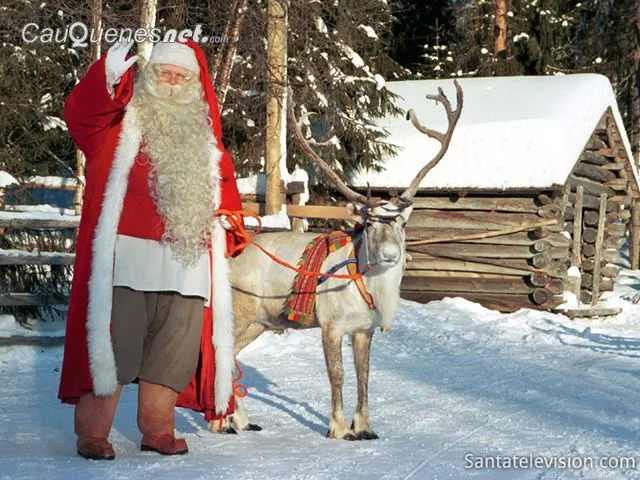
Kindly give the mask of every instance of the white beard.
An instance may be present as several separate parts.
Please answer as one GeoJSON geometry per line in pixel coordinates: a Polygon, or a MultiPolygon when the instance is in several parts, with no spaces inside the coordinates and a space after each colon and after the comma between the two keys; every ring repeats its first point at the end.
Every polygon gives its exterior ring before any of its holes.
{"type": "Polygon", "coordinates": [[[170,244],[175,258],[186,266],[193,265],[204,252],[209,241],[214,210],[214,186],[210,162],[210,144],[213,140],[211,128],[208,122],[208,104],[204,101],[200,81],[197,75],[183,86],[173,86],[159,83],[155,70],[149,64],[135,88],[132,103],[136,109],[138,121],[143,135],[142,151],[149,159],[151,167],[149,181],[150,193],[164,222],[165,232],[161,240],[170,244]]]}

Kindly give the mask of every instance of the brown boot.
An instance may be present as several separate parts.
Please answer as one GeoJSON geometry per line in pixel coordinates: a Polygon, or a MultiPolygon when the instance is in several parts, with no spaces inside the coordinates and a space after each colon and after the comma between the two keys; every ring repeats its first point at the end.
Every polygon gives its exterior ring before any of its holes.
{"type": "Polygon", "coordinates": [[[94,460],[115,460],[115,453],[112,446],[106,438],[84,437],[77,440],[77,453],[84,458],[94,460]]]}
{"type": "Polygon", "coordinates": [[[174,435],[174,410],[178,393],[167,387],[140,380],[139,384],[138,407],[138,426],[143,435],[141,445],[141,451],[153,451],[165,455],[180,455],[188,453],[188,448],[184,439],[176,439],[174,435]]]}
{"type": "Polygon", "coordinates": [[[163,435],[159,436],[143,436],[141,443],[141,451],[153,451],[165,455],[182,455],[188,453],[188,448],[185,440],[180,438],[176,439],[173,435],[163,435]]]}
{"type": "Polygon", "coordinates": [[[108,442],[108,438],[120,393],[122,387],[119,387],[114,395],[107,397],[98,397],[91,393],[83,395],[79,400],[75,408],[74,422],[75,432],[78,438],[77,443],[77,453],[84,458],[98,460],[114,460],[115,454],[112,445],[108,442]]]}

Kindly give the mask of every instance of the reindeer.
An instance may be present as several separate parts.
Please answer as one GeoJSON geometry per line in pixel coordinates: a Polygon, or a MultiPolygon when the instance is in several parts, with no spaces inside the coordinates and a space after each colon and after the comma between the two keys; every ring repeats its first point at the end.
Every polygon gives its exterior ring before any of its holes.
{"type": "MultiPolygon", "coordinates": [[[[371,308],[353,281],[329,278],[317,287],[314,327],[320,327],[326,365],[331,387],[331,410],[328,437],[332,439],[367,440],[379,438],[370,425],[368,407],[368,384],[370,353],[373,332],[377,328],[388,329],[398,307],[405,260],[405,226],[413,208],[412,201],[423,178],[444,156],[461,113],[464,98],[459,84],[455,81],[457,104],[454,110],[441,88],[436,95],[426,95],[427,99],[441,102],[447,114],[448,127],[445,133],[432,130],[421,125],[412,109],[406,116],[419,131],[439,141],[441,146],[434,158],[418,172],[408,188],[398,197],[376,202],[350,189],[311,147],[301,131],[302,119],[296,120],[292,105],[288,111],[297,141],[321,171],[326,175],[349,202],[350,216],[363,227],[355,236],[353,243],[332,253],[326,258],[321,271],[325,272],[348,258],[354,248],[364,279],[366,290],[372,297],[376,309],[371,308]],[[343,376],[342,342],[346,334],[351,335],[357,381],[357,405],[350,428],[344,418],[342,393],[343,376]]],[[[266,330],[280,330],[301,327],[283,317],[283,305],[289,294],[295,273],[274,262],[252,244],[242,254],[230,262],[233,299],[235,342],[236,355],[266,330]]],[[[296,265],[307,244],[317,235],[312,233],[278,232],[258,234],[254,241],[286,262],[296,265]]],[[[241,399],[236,398],[236,412],[230,420],[240,430],[256,430],[261,428],[250,423],[241,399]]],[[[216,422],[210,422],[210,430],[217,431],[236,432],[228,424],[224,429],[216,422]]]]}

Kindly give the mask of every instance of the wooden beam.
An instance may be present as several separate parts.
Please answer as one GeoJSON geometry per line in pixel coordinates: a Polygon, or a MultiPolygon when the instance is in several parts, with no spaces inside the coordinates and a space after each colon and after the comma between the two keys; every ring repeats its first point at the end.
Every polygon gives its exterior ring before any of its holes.
{"type": "Polygon", "coordinates": [[[516,311],[522,308],[526,308],[550,310],[564,303],[563,296],[553,296],[543,304],[536,304],[529,295],[523,294],[497,294],[475,293],[463,294],[457,295],[453,294],[449,295],[441,292],[425,292],[401,291],[401,297],[406,299],[424,303],[436,300],[440,300],[446,297],[461,297],[473,302],[479,303],[488,308],[507,313],[516,311]]]}
{"type": "Polygon", "coordinates": [[[414,198],[414,209],[467,210],[492,211],[496,211],[520,213],[537,213],[539,206],[534,198],[512,197],[504,197],[500,196],[492,197],[473,197],[469,196],[463,197],[455,196],[443,197],[418,197],[414,198]]]}
{"type": "Polygon", "coordinates": [[[580,162],[574,167],[573,174],[577,177],[581,177],[598,182],[603,183],[615,180],[617,178],[616,174],[610,171],[599,166],[593,165],[584,162],[580,162]]]}
{"type": "Polygon", "coordinates": [[[31,252],[16,250],[6,250],[0,249],[0,265],[73,265],[75,260],[75,253],[53,252],[31,252]]]}
{"type": "Polygon", "coordinates": [[[600,195],[601,193],[605,193],[610,196],[612,196],[615,194],[615,190],[598,182],[594,182],[594,181],[577,177],[570,174],[568,182],[572,191],[576,191],[578,185],[583,185],[584,191],[594,195],[600,195]]]}
{"type": "Polygon", "coordinates": [[[596,250],[595,255],[595,261],[593,275],[593,281],[591,305],[595,305],[599,299],[600,295],[600,287],[601,275],[600,271],[601,267],[599,261],[602,257],[604,233],[606,219],[605,208],[607,197],[603,192],[600,199],[601,203],[597,237],[595,247],[596,250]]]}
{"type": "MultiPolygon", "coordinates": [[[[418,245],[412,245],[407,247],[407,251],[412,252],[424,253],[435,256],[444,256],[455,255],[465,257],[469,259],[478,258],[515,259],[519,258],[524,259],[532,258],[537,255],[541,255],[528,246],[510,245],[474,244],[468,244],[452,242],[444,244],[418,245]]],[[[543,255],[548,255],[550,259],[557,258],[570,258],[569,249],[564,247],[551,247],[543,255]]]]}
{"type": "MultiPolygon", "coordinates": [[[[521,277],[516,277],[500,276],[493,278],[483,278],[444,276],[433,277],[425,276],[404,276],[401,283],[401,289],[407,291],[425,291],[453,293],[477,293],[532,294],[540,288],[529,284],[527,280],[521,277]]],[[[543,288],[553,294],[562,294],[562,280],[553,280],[543,288]]],[[[544,303],[546,299],[539,302],[544,303]]]]}
{"type": "MultiPolygon", "coordinates": [[[[432,228],[444,228],[478,230],[504,230],[521,227],[524,229],[537,227],[537,223],[541,223],[544,219],[534,214],[512,213],[495,213],[479,211],[462,211],[418,210],[414,211],[409,221],[409,226],[413,227],[432,228]]],[[[560,231],[561,227],[557,225],[549,225],[548,229],[551,231],[560,231]]]]}
{"type": "Polygon", "coordinates": [[[632,215],[630,229],[629,248],[630,246],[630,266],[632,270],[638,270],[640,263],[640,199],[634,199],[632,206],[632,215]]]}

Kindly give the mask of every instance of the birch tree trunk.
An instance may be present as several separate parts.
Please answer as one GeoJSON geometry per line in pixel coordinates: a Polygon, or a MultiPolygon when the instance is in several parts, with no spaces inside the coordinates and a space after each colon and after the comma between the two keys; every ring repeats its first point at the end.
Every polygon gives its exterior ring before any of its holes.
{"type": "Polygon", "coordinates": [[[267,106],[266,145],[266,193],[265,208],[266,214],[274,214],[280,211],[282,203],[281,180],[281,163],[286,164],[286,150],[285,146],[286,136],[286,113],[287,39],[287,9],[286,0],[268,0],[267,40],[268,95],[267,106]]]}
{"type": "MultiPolygon", "coordinates": [[[[224,56],[227,49],[227,43],[221,43],[218,47],[209,69],[212,83],[218,92],[217,83],[217,79],[219,75],[224,56]]],[[[226,22],[223,34],[223,38],[229,38],[233,22],[237,14],[239,5],[242,0],[236,0],[231,8],[230,13],[226,22]]]]}
{"type": "MultiPolygon", "coordinates": [[[[218,98],[220,110],[224,104],[230,81],[230,77],[232,70],[239,40],[239,35],[244,17],[248,7],[247,6],[248,0],[240,0],[238,3],[233,15],[233,25],[231,29],[231,34],[229,38],[229,44],[227,49],[225,58],[220,70],[220,78],[218,86],[218,98]]],[[[285,46],[285,63],[286,61],[286,22],[285,24],[284,36],[285,46]]]]}
{"type": "MultiPolygon", "coordinates": [[[[141,5],[140,26],[148,32],[155,27],[156,20],[157,0],[142,0],[141,5]]],[[[139,57],[137,62],[140,69],[144,68],[151,54],[152,44],[149,39],[145,39],[139,44],[137,49],[139,57]]]]}

